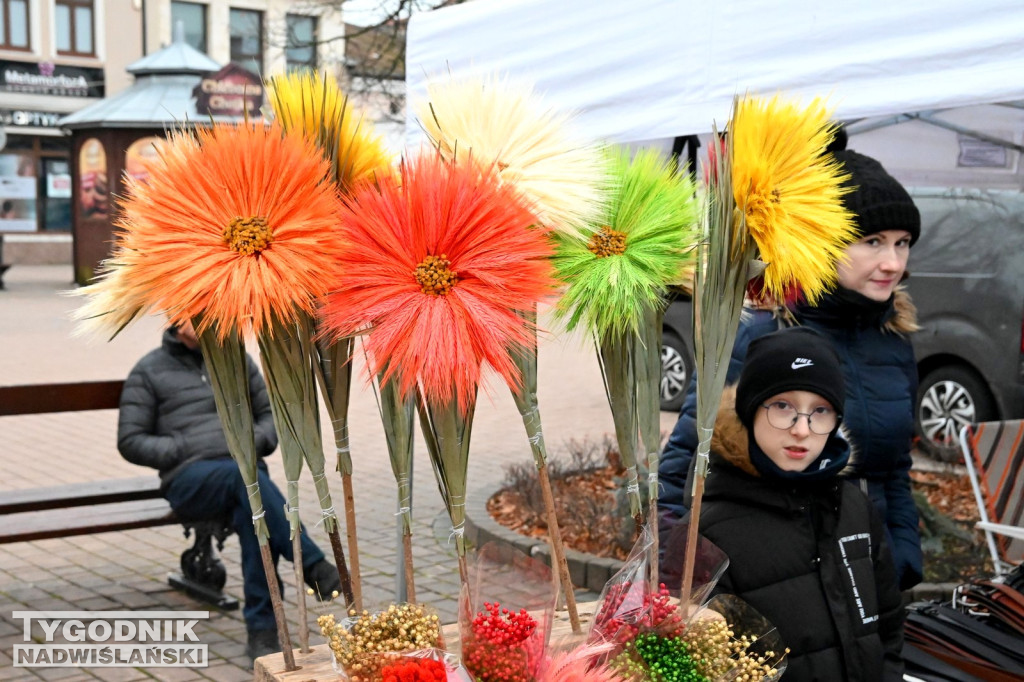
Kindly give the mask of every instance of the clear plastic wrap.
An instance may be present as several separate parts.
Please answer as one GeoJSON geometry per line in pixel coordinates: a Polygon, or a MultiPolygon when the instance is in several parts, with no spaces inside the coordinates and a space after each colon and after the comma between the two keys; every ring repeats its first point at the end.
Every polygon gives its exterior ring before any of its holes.
{"type": "Polygon", "coordinates": [[[462,662],[478,682],[533,682],[546,656],[556,595],[550,569],[544,564],[509,546],[490,543],[480,549],[470,563],[468,585],[463,591],[460,602],[460,626],[462,662]]]}

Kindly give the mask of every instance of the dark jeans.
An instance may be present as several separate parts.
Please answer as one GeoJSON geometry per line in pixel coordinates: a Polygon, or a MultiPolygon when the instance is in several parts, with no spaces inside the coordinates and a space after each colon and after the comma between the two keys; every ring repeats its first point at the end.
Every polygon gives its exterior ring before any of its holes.
{"type": "MultiPolygon", "coordinates": [[[[164,495],[178,516],[185,521],[194,520],[228,519],[240,540],[245,602],[243,613],[248,630],[263,630],[276,629],[270,595],[263,567],[260,549],[252,524],[252,515],[243,479],[236,463],[230,458],[201,460],[189,465],[177,474],[166,489],[164,495]]],[[[264,517],[270,534],[269,544],[275,568],[280,556],[291,562],[293,557],[289,523],[284,513],[285,498],[264,469],[260,468],[258,481],[265,513],[264,517]]],[[[305,570],[324,559],[324,554],[308,536],[303,527],[301,541],[303,566],[305,570]]]]}

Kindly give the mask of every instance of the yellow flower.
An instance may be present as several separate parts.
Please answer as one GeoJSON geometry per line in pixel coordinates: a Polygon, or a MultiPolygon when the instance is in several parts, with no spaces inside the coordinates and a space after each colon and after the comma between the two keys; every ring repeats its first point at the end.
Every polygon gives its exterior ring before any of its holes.
{"type": "Polygon", "coordinates": [[[332,162],[332,173],[343,192],[348,192],[357,184],[383,172],[390,173],[391,157],[380,138],[373,133],[371,124],[355,111],[333,77],[316,73],[294,73],[274,76],[267,83],[271,103],[277,119],[287,131],[298,130],[317,142],[332,162]]]}
{"type": "Polygon", "coordinates": [[[815,98],[806,109],[794,102],[785,102],[776,96],[768,100],[746,96],[737,100],[729,132],[732,160],[732,186],[736,205],[767,266],[764,275],[764,293],[780,302],[797,287],[811,304],[836,281],[836,262],[855,237],[854,217],[842,206],[841,197],[847,192],[840,185],[848,177],[825,150],[834,133],[829,110],[821,99],[815,98]]]}

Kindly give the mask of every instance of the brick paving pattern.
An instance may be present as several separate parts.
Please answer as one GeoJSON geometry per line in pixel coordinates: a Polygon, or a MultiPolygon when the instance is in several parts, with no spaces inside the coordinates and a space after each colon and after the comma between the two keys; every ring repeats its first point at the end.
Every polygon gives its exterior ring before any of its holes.
{"type": "MultiPolygon", "coordinates": [[[[14,668],[11,660],[13,645],[22,642],[22,622],[13,620],[13,610],[208,610],[207,606],[167,586],[166,573],[177,569],[180,554],[189,544],[178,525],[0,546],[0,680],[215,680],[228,682],[252,678],[244,651],[246,634],[240,611],[212,613],[194,629],[201,643],[209,645],[209,668],[14,668]]],[[[71,288],[71,266],[14,266],[4,278],[8,289],[0,292],[0,385],[122,379],[143,354],[159,343],[163,320],[153,317],[139,321],[111,342],[74,336],[69,314],[79,302],[60,293],[71,288]]],[[[1,490],[136,476],[152,471],[125,462],[116,451],[116,411],[0,418],[1,490]]],[[[375,400],[365,382],[354,386],[350,421],[364,604],[383,604],[394,599],[396,587],[395,489],[375,400]]],[[[546,336],[541,339],[539,396],[546,438],[554,457],[569,439],[599,439],[614,430],[592,346],[582,336],[546,336]]],[[[418,599],[435,606],[446,622],[455,618],[459,576],[448,539],[449,526],[421,439],[416,441],[414,482],[414,553],[418,599]]],[[[474,424],[469,475],[470,490],[494,490],[503,478],[505,465],[531,459],[519,414],[506,389],[494,382],[479,401],[474,424]]],[[[319,514],[311,478],[304,471],[301,494],[304,524],[323,549],[329,547],[325,534],[315,527],[319,514]]],[[[226,593],[242,598],[237,539],[230,537],[221,556],[229,572],[226,593]]],[[[293,642],[297,642],[296,591],[290,564],[280,563],[293,642]]],[[[284,484],[280,455],[267,458],[274,481],[284,484]]],[[[321,640],[314,619],[322,609],[310,599],[311,644],[321,640]]],[[[341,509],[341,482],[330,478],[336,508],[341,509]]],[[[334,443],[324,414],[324,443],[334,443]]],[[[662,414],[663,429],[671,429],[673,415],[662,414]]],[[[34,625],[33,636],[42,638],[42,631],[34,625]]]]}

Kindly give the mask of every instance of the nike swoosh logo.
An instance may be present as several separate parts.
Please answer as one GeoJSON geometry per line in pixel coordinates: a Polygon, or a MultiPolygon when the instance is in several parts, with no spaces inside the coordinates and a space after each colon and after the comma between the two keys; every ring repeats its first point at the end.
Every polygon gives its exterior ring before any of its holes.
{"type": "Polygon", "coordinates": [[[807,360],[799,359],[794,361],[791,365],[791,369],[797,369],[814,365],[812,360],[807,360]]]}

